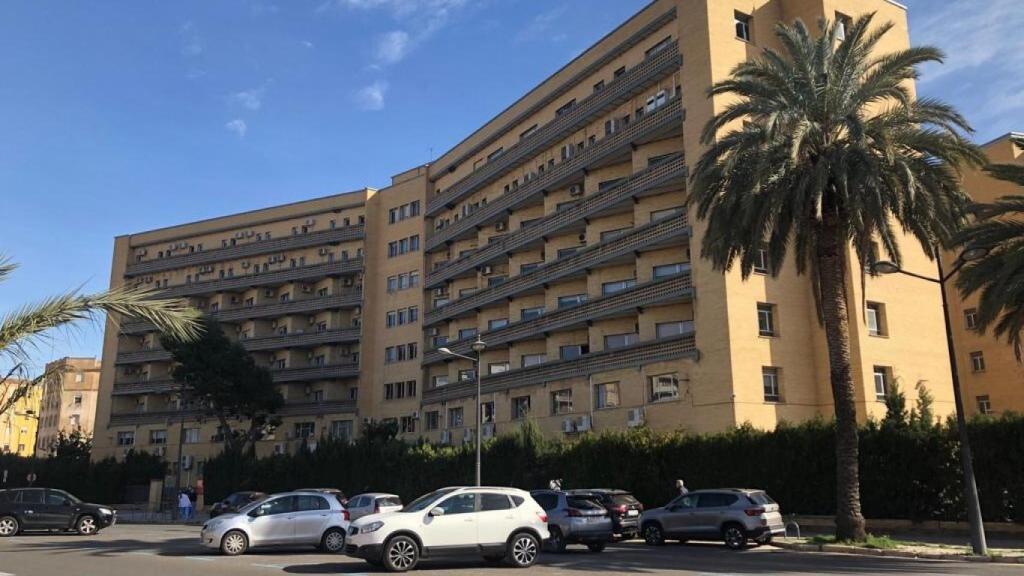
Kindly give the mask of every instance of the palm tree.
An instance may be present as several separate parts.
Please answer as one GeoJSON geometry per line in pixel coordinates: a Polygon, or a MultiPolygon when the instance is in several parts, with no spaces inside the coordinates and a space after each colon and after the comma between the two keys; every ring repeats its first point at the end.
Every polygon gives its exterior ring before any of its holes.
{"type": "MultiPolygon", "coordinates": [[[[992,327],[997,338],[1004,338],[1012,345],[1019,361],[1024,353],[1024,194],[1004,196],[992,203],[975,205],[973,210],[979,219],[961,231],[955,242],[964,247],[984,247],[990,250],[984,258],[969,263],[960,271],[957,282],[964,299],[980,291],[978,310],[978,327],[983,332],[992,327]]],[[[993,165],[986,168],[987,172],[996,178],[1024,186],[1024,165],[993,165]]],[[[1024,148],[1024,139],[1013,139],[1016,145],[1024,148]]]]}
{"type": "MultiPolygon", "coordinates": [[[[0,415],[9,410],[33,388],[55,373],[50,371],[34,377],[29,376],[32,353],[38,350],[39,345],[51,337],[53,329],[67,327],[80,320],[95,319],[100,312],[113,313],[123,317],[132,317],[148,320],[163,332],[188,340],[196,339],[200,334],[199,312],[180,299],[159,299],[152,291],[133,287],[122,287],[94,294],[82,294],[76,289],[15,310],[0,318],[0,363],[7,367],[0,374],[0,415]]],[[[0,254],[0,282],[4,281],[18,266],[0,254]]]]}
{"type": "Polygon", "coordinates": [[[728,270],[738,261],[744,280],[750,275],[759,249],[768,249],[771,275],[777,275],[788,252],[793,251],[798,273],[810,275],[826,337],[836,421],[836,537],[845,540],[866,539],[860,504],[855,390],[851,369],[848,302],[844,281],[850,271],[850,245],[862,263],[870,260],[875,239],[894,263],[902,260],[897,236],[903,231],[913,235],[930,256],[935,243],[949,239],[961,224],[967,197],[959,189],[957,166],[981,163],[981,152],[960,134],[971,130],[964,118],[949,106],[931,99],[915,100],[909,88],[921,64],[943,59],[937,48],[918,47],[883,55],[874,54],[878,42],[892,27],[891,22],[872,27],[873,14],[854,21],[842,39],[835,25],[822,20],[815,39],[802,22],[775,27],[783,51],[766,49],[760,57],[737,65],[729,78],[710,87],[709,96],[726,97],[731,103],[707,123],[701,138],[706,148],[693,173],[693,193],[698,218],[707,222],[700,253],[718,270],[728,270]]]}

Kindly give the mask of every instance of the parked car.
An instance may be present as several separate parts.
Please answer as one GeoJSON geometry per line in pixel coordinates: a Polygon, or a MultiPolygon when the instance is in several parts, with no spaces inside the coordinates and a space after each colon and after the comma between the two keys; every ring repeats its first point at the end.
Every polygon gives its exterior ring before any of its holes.
{"type": "Polygon", "coordinates": [[[751,489],[719,489],[694,491],[676,498],[665,506],[644,512],[641,521],[641,529],[646,543],[650,545],[662,545],[666,539],[674,539],[684,542],[691,539],[722,539],[729,548],[737,550],[745,547],[750,539],[760,544],[770,543],[774,535],[784,535],[785,529],[779,507],[764,491],[751,489]]]}
{"type": "Polygon", "coordinates": [[[587,489],[585,490],[568,490],[567,494],[588,496],[599,502],[608,512],[612,522],[614,536],[621,539],[629,539],[639,535],[640,517],[644,506],[630,493],[624,490],[606,489],[587,489]]]}
{"type": "Polygon", "coordinates": [[[384,566],[388,571],[399,572],[414,569],[421,558],[457,555],[481,555],[489,562],[506,560],[515,567],[526,568],[533,565],[540,551],[541,543],[548,538],[547,515],[528,493],[520,489],[497,487],[448,487],[423,495],[396,512],[367,515],[354,521],[349,529],[346,554],[366,560],[374,566],[384,566]]]}
{"type": "Polygon", "coordinates": [[[351,497],[347,508],[349,511],[351,520],[355,520],[366,515],[382,513],[393,512],[401,509],[403,505],[400,497],[396,495],[387,493],[366,493],[351,497]]]}
{"type": "Polygon", "coordinates": [[[73,531],[83,535],[94,535],[102,529],[116,523],[116,510],[111,507],[95,504],[86,503],[63,490],[44,488],[21,488],[17,489],[0,490],[0,537],[8,537],[27,531],[50,530],[73,531]]]}
{"type": "Polygon", "coordinates": [[[535,490],[530,493],[547,514],[550,537],[546,543],[550,550],[556,552],[564,552],[568,544],[584,544],[593,552],[601,552],[613,536],[613,524],[606,508],[590,495],[576,495],[554,490],[535,490]]]}
{"type": "Polygon", "coordinates": [[[233,493],[223,500],[213,504],[210,511],[210,519],[226,513],[236,512],[243,507],[253,502],[265,499],[267,495],[261,492],[247,491],[233,493]]]}
{"type": "Polygon", "coordinates": [[[202,545],[209,548],[218,548],[225,555],[234,556],[242,554],[252,548],[271,546],[314,546],[327,553],[341,553],[344,549],[347,529],[349,525],[348,513],[338,499],[327,493],[306,491],[275,494],[241,508],[238,513],[227,513],[207,521],[201,529],[200,540],[202,545]]]}
{"type": "Polygon", "coordinates": [[[315,492],[334,495],[343,506],[347,507],[349,499],[348,499],[343,491],[336,488],[303,488],[295,490],[295,492],[315,492]]]}

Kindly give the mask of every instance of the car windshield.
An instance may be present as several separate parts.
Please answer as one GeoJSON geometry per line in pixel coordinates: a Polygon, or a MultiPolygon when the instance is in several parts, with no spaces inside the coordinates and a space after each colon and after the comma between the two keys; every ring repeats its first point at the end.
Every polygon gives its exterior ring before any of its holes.
{"type": "Polygon", "coordinates": [[[612,502],[617,505],[636,505],[640,503],[633,495],[629,494],[612,494],[611,497],[612,502]]]}
{"type": "Polygon", "coordinates": [[[752,503],[759,505],[767,505],[776,503],[773,499],[764,492],[752,492],[748,496],[752,503]]]}
{"type": "Polygon", "coordinates": [[[266,496],[261,496],[244,506],[239,509],[239,514],[246,514],[250,512],[254,509],[266,499],[266,496]]]}
{"type": "Polygon", "coordinates": [[[429,507],[439,499],[455,491],[455,488],[447,488],[438,490],[419,497],[404,507],[399,512],[419,512],[429,507]]]}
{"type": "Polygon", "coordinates": [[[584,510],[599,510],[603,509],[603,506],[593,500],[589,497],[577,496],[567,496],[567,502],[569,507],[584,510]]]}

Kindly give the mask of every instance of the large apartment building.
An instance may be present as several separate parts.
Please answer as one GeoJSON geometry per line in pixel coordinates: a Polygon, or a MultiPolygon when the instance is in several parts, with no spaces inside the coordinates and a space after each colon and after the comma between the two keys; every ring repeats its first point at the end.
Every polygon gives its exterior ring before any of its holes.
{"type": "Polygon", "coordinates": [[[93,432],[101,369],[101,362],[94,358],[74,358],[66,357],[47,364],[45,372],[53,375],[45,379],[42,387],[38,429],[36,437],[36,453],[42,455],[48,453],[61,434],[79,433],[84,437],[91,437],[93,432]]]}
{"type": "MultiPolygon", "coordinates": [[[[948,296],[959,372],[965,409],[968,414],[976,415],[1006,412],[1024,412],[1024,365],[1017,361],[1014,351],[1004,339],[998,341],[990,331],[984,335],[977,330],[977,295],[963,301],[955,289],[951,289],[948,296]]],[[[1021,195],[1024,191],[1016,184],[994,178],[982,170],[974,170],[964,175],[964,188],[976,202],[992,202],[1005,195],[1021,195]]],[[[988,161],[994,164],[1009,164],[1024,165],[1024,151],[1011,140],[1024,137],[1024,133],[1010,133],[983,145],[988,161]]],[[[950,270],[959,254],[947,254],[944,260],[945,270],[950,270]]]]}
{"type": "MultiPolygon", "coordinates": [[[[26,457],[34,456],[35,450],[37,429],[39,421],[39,412],[41,393],[39,387],[31,387],[27,394],[15,401],[10,409],[0,415],[0,454],[13,454],[26,457]]],[[[0,401],[6,400],[16,390],[28,382],[9,378],[4,384],[0,396],[0,401]]]]}
{"type": "MultiPolygon", "coordinates": [[[[390,186],[117,238],[111,284],[142,283],[193,300],[271,368],[287,399],[282,427],[259,447],[260,452],[285,451],[326,436],[356,436],[367,420],[394,420],[402,438],[458,443],[473,439],[476,364],[441,351],[473,356],[472,343],[481,338],[484,436],[503,434],[528,417],[553,436],[645,425],[662,430],[717,431],[748,422],[761,427],[833,414],[826,347],[809,280],[788,266],[777,279],[761,273],[744,282],[737,271],[722,274],[698,258],[702,227],[686,204],[688,166],[701,154],[700,134],[706,121],[728,102],[707,96],[708,87],[763,47],[777,45],[772,30],[777,21],[853,18],[869,10],[896,24],[880,48],[889,51],[909,45],[905,8],[887,0],[656,0],[435,161],[394,177],[390,186]]],[[[896,275],[866,279],[853,269],[846,283],[855,314],[851,335],[859,412],[862,418],[882,416],[881,395],[898,380],[911,394],[919,381],[931,389],[939,414],[953,411],[939,290],[896,275]]],[[[216,425],[177,401],[166,352],[159,349],[151,325],[110,323],[107,330],[96,445],[98,456],[136,447],[159,449],[177,441],[183,418],[186,464],[218,449],[216,425]]],[[[904,245],[906,269],[929,274],[936,267],[909,238],[904,245]]]]}

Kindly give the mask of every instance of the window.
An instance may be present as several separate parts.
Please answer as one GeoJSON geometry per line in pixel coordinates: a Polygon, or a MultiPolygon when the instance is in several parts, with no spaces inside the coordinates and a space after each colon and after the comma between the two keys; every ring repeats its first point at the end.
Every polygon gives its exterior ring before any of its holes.
{"type": "Polygon", "coordinates": [[[779,381],[779,372],[778,368],[772,367],[762,367],[762,377],[765,402],[779,402],[781,399],[779,381]]]}
{"type": "Polygon", "coordinates": [[[567,103],[556,110],[556,116],[560,116],[564,114],[574,107],[576,103],[575,98],[567,103]]]}
{"type": "Polygon", "coordinates": [[[117,434],[117,446],[128,447],[133,446],[135,442],[135,435],[134,431],[119,431],[117,434]]]}
{"type": "Polygon", "coordinates": [[[524,131],[520,134],[519,138],[522,139],[527,137],[533,133],[538,129],[538,125],[534,124],[529,128],[524,131]]]}
{"type": "Polygon", "coordinates": [[[594,388],[594,405],[595,409],[613,408],[618,407],[620,403],[619,386],[619,382],[597,383],[594,388]]]}
{"type": "Polygon", "coordinates": [[[626,73],[626,68],[627,67],[623,66],[614,71],[613,76],[615,78],[617,78],[626,73]]]}
{"type": "Polygon", "coordinates": [[[605,350],[620,348],[629,346],[635,344],[640,340],[636,333],[624,333],[622,334],[606,335],[604,338],[604,346],[605,350]]]}
{"type": "Polygon", "coordinates": [[[489,493],[480,493],[480,512],[507,510],[511,509],[512,506],[508,496],[503,494],[489,493]]]}
{"type": "Polygon", "coordinates": [[[664,338],[671,337],[691,332],[692,330],[692,321],[671,321],[673,322],[656,323],[656,338],[664,338]]]}
{"type": "Polygon", "coordinates": [[[657,279],[682,273],[687,269],[687,264],[683,263],[674,263],[672,264],[660,265],[653,267],[653,278],[657,279]]]}
{"type": "Polygon", "coordinates": [[[984,356],[983,352],[980,351],[970,352],[971,367],[973,372],[984,372],[986,368],[984,356]]]}
{"type": "Polygon", "coordinates": [[[630,227],[617,228],[619,229],[608,230],[600,233],[600,241],[602,242],[619,236],[633,229],[630,227]]]}
{"type": "Polygon", "coordinates": [[[267,501],[259,506],[264,515],[274,515],[294,512],[296,509],[296,496],[286,496],[267,501]]]}
{"type": "Polygon", "coordinates": [[[682,214],[684,208],[680,207],[671,208],[654,211],[650,212],[650,219],[652,222],[675,215],[682,214]]]}
{"type": "Polygon", "coordinates": [[[990,399],[988,395],[976,396],[978,411],[981,414],[989,414],[993,412],[990,399]]]}
{"type": "Polygon", "coordinates": [[[473,493],[463,493],[452,496],[435,506],[444,510],[444,515],[448,516],[461,514],[476,513],[476,500],[477,494],[473,493]]]}
{"type": "MultiPolygon", "coordinates": [[[[73,404],[76,406],[81,406],[83,403],[83,396],[80,394],[76,394],[73,399],[73,404]]],[[[83,376],[80,374],[75,376],[80,377],[83,376]]]]}
{"type": "Polygon", "coordinates": [[[400,429],[400,433],[406,434],[415,432],[415,419],[411,416],[403,416],[399,418],[400,429]]]}
{"type": "Polygon", "coordinates": [[[738,496],[735,494],[711,493],[701,493],[698,499],[697,508],[721,508],[730,506],[738,500],[738,496]]]}
{"type": "Polygon", "coordinates": [[[476,337],[478,334],[478,328],[466,328],[458,330],[458,336],[460,340],[465,339],[476,337]]]}
{"type": "Polygon", "coordinates": [[[559,259],[569,257],[577,253],[579,249],[578,247],[572,247],[568,248],[558,249],[556,253],[556,258],[559,259]]]}
{"type": "Polygon", "coordinates": [[[557,306],[559,309],[578,305],[585,303],[587,300],[587,294],[573,294],[575,295],[570,295],[558,297],[557,302],[557,306]]]}
{"type": "Polygon", "coordinates": [[[890,381],[891,367],[874,366],[873,373],[876,397],[879,400],[884,400],[886,397],[890,389],[890,381]]]}
{"type": "Polygon", "coordinates": [[[976,330],[978,326],[977,309],[975,308],[971,308],[964,311],[964,316],[965,326],[967,330],[976,330]]]}
{"type": "Polygon", "coordinates": [[[522,419],[528,417],[530,410],[530,396],[513,397],[511,401],[512,415],[512,419],[522,419]]]}
{"type": "Polygon", "coordinates": [[[493,401],[491,402],[485,402],[481,404],[482,423],[491,423],[495,422],[495,405],[493,401]]]}
{"type": "Polygon", "coordinates": [[[596,93],[601,91],[605,88],[605,84],[604,80],[602,80],[593,85],[593,92],[596,93]]]}
{"type": "Polygon", "coordinates": [[[563,360],[571,360],[576,359],[589,352],[589,345],[567,345],[560,347],[560,358],[563,360]]]}
{"type": "Polygon", "coordinates": [[[397,316],[396,311],[388,311],[386,314],[386,327],[390,328],[397,325],[397,316]]]}
{"type": "Polygon", "coordinates": [[[151,430],[149,434],[149,443],[155,445],[163,445],[167,443],[167,430],[151,430]]]}
{"type": "Polygon", "coordinates": [[[348,440],[352,437],[353,423],[351,420],[338,420],[331,422],[330,437],[335,439],[348,440]]]}
{"type": "Polygon", "coordinates": [[[521,367],[527,367],[536,365],[541,364],[546,362],[546,354],[527,354],[521,356],[521,367]]]}
{"type": "Polygon", "coordinates": [[[769,337],[776,336],[775,317],[775,305],[764,303],[758,303],[757,308],[759,335],[769,337]]]}
{"type": "Polygon", "coordinates": [[[438,411],[431,411],[425,413],[425,426],[426,430],[430,431],[439,429],[440,425],[440,415],[438,411]]]}
{"type": "Polygon", "coordinates": [[[672,37],[667,37],[649,49],[645,53],[645,57],[649,57],[660,52],[664,50],[670,46],[672,42],[672,37]]]}
{"type": "Polygon", "coordinates": [[[465,369],[463,370],[459,370],[458,377],[459,382],[467,381],[476,381],[476,369],[465,369]]]}
{"type": "Polygon", "coordinates": [[[396,241],[389,242],[388,247],[388,257],[391,258],[413,252],[418,252],[420,248],[419,234],[410,237],[401,239],[396,241]]]}
{"type": "Polygon", "coordinates": [[[679,384],[677,374],[671,374],[657,375],[649,378],[649,393],[651,402],[655,402],[668,401],[678,399],[679,395],[679,384]]]}
{"type": "Polygon", "coordinates": [[[753,267],[753,271],[758,274],[767,274],[769,271],[769,257],[767,247],[762,247],[757,249],[754,259],[753,267]]]}
{"type": "Polygon", "coordinates": [[[520,265],[520,274],[525,274],[530,272],[538,268],[543,262],[534,262],[532,263],[526,263],[520,265]]]}
{"type": "Polygon", "coordinates": [[[384,386],[384,400],[392,400],[394,397],[394,383],[386,383],[384,386]]]}
{"type": "Polygon", "coordinates": [[[573,410],[572,393],[572,389],[565,389],[551,392],[551,414],[555,415],[570,414],[573,410]]]}
{"type": "Polygon", "coordinates": [[[635,278],[603,283],[602,286],[602,294],[609,295],[626,290],[635,286],[636,282],[635,278]]]}
{"type": "Polygon", "coordinates": [[[734,14],[735,29],[736,37],[739,39],[749,42],[751,41],[751,16],[737,11],[734,14]]]}
{"type": "Polygon", "coordinates": [[[463,416],[463,407],[456,407],[448,409],[448,428],[455,428],[462,427],[464,423],[463,416]]]}
{"type": "Polygon", "coordinates": [[[835,16],[836,36],[839,41],[845,40],[847,33],[852,25],[852,19],[848,16],[839,12],[836,12],[835,16]]]}
{"type": "Polygon", "coordinates": [[[315,422],[298,422],[294,424],[294,437],[299,438],[308,438],[314,436],[315,422]]]}
{"type": "Polygon", "coordinates": [[[295,510],[300,511],[329,510],[330,506],[326,498],[316,495],[301,495],[295,497],[297,505],[295,510]]]}
{"type": "Polygon", "coordinates": [[[187,428],[184,432],[184,443],[189,444],[194,444],[199,443],[200,429],[198,428],[187,428]]]}
{"type": "Polygon", "coordinates": [[[869,336],[884,336],[886,333],[884,325],[884,304],[868,302],[866,306],[866,320],[869,336]]]}
{"type": "Polygon", "coordinates": [[[448,375],[437,375],[432,377],[432,384],[434,388],[446,386],[449,384],[449,379],[448,375]]]}
{"type": "Polygon", "coordinates": [[[525,308],[521,310],[521,320],[528,320],[540,317],[544,314],[545,310],[546,309],[542,306],[539,307],[525,308]]]}
{"type": "Polygon", "coordinates": [[[496,374],[503,373],[509,371],[510,367],[509,362],[501,362],[499,363],[492,363],[488,365],[489,374],[496,374]]]}
{"type": "Polygon", "coordinates": [[[415,397],[417,394],[417,380],[411,380],[406,382],[406,397],[415,397]]]}
{"type": "Polygon", "coordinates": [[[493,330],[501,328],[508,326],[509,322],[508,318],[502,318],[500,319],[493,319],[488,321],[488,330],[493,330]]]}

